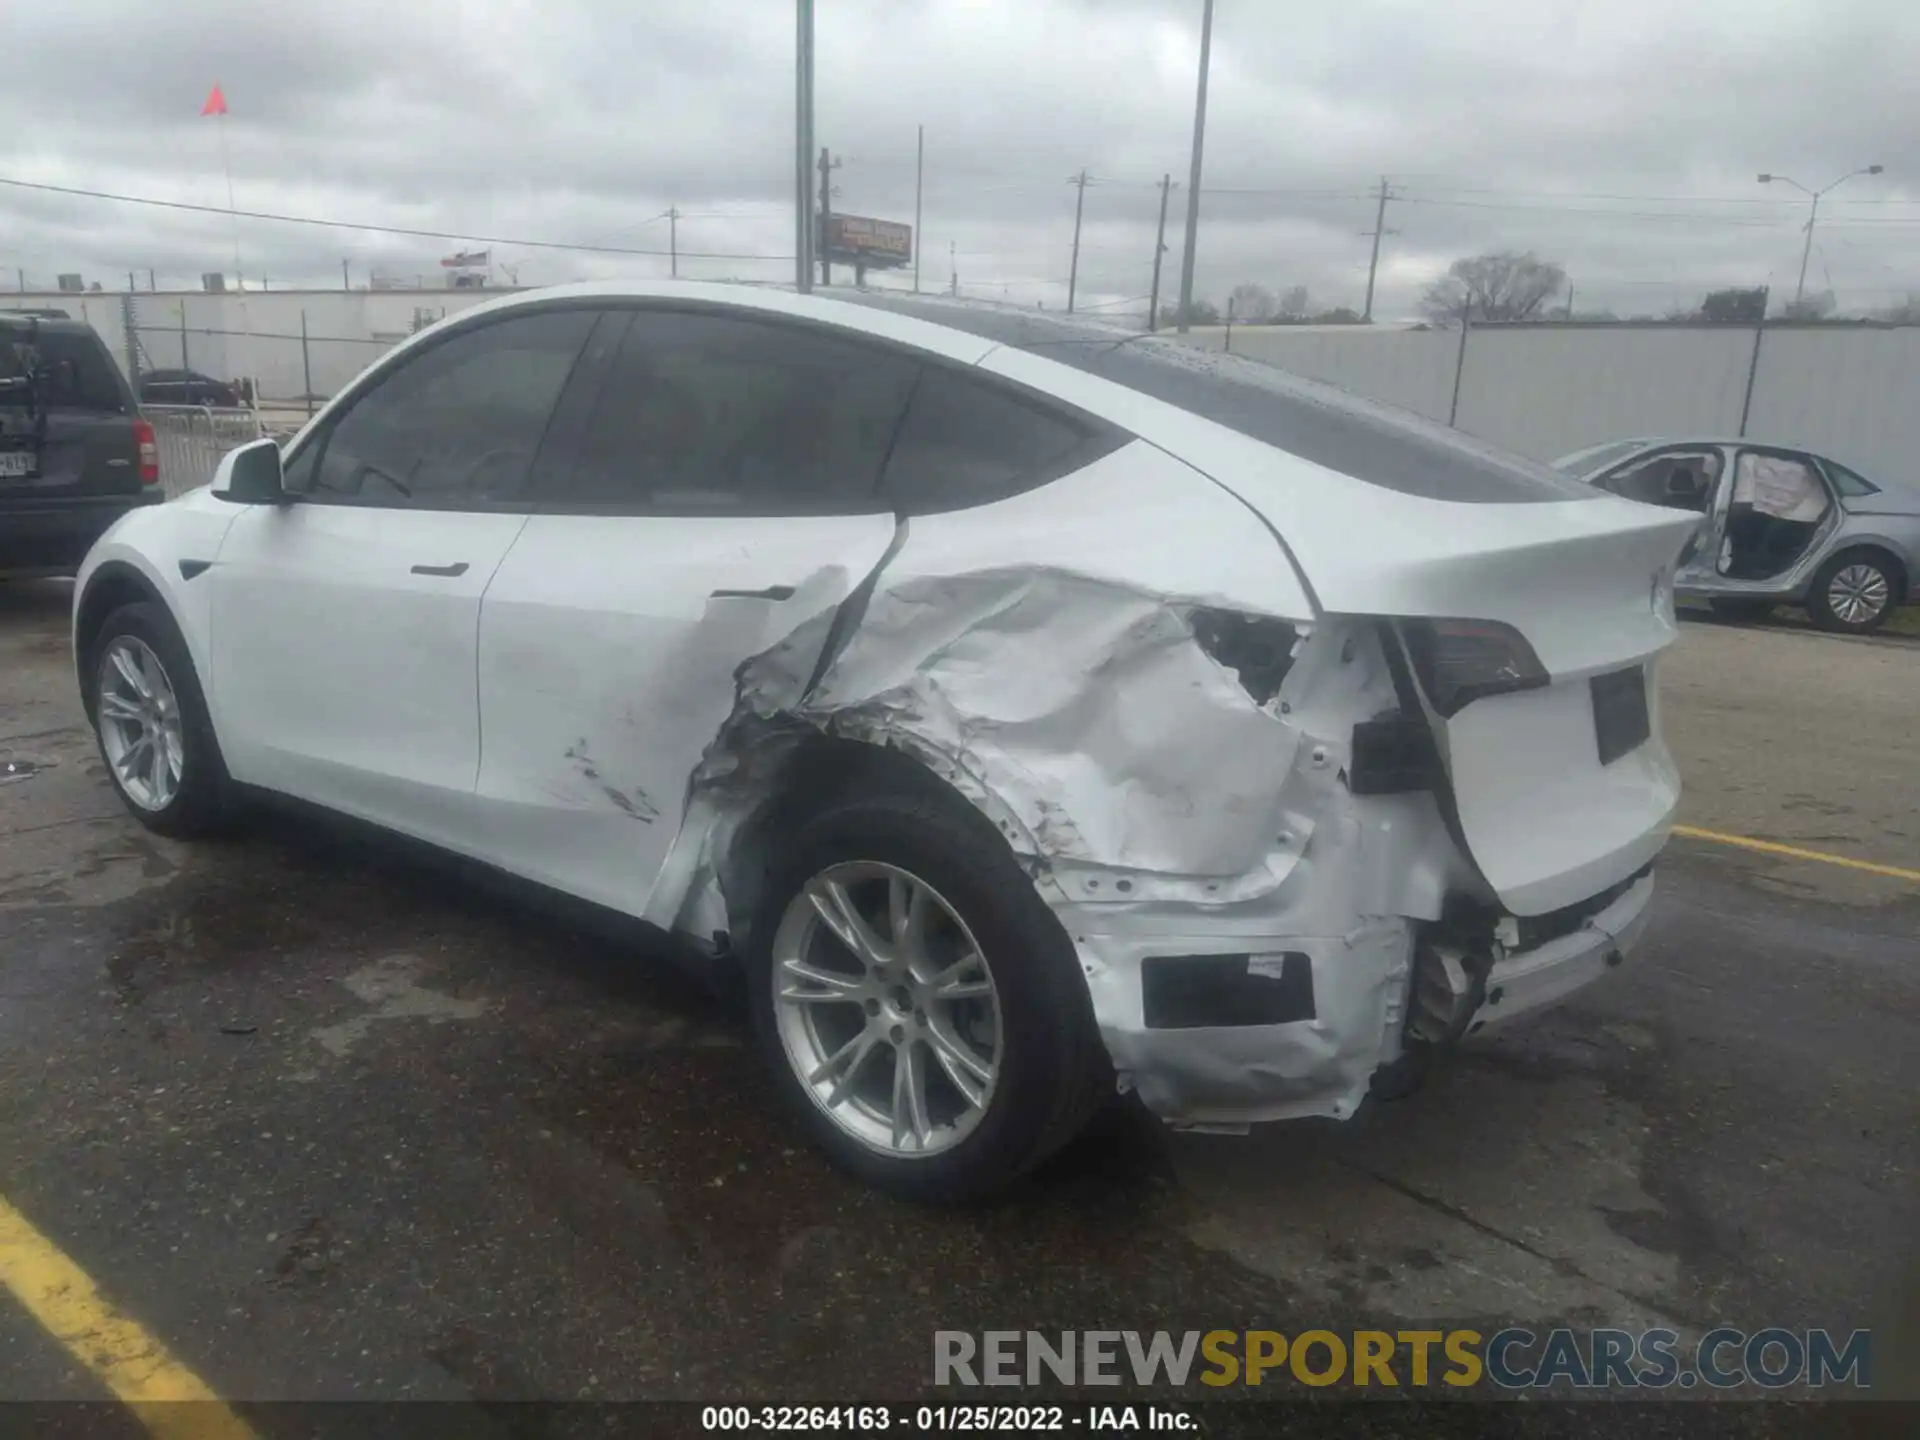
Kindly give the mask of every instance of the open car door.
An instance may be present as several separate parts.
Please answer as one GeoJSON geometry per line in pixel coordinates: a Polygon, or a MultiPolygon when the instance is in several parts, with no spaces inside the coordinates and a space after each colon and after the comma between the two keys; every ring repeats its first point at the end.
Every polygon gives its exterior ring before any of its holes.
{"type": "Polygon", "coordinates": [[[1695,513],[1699,518],[1695,533],[1683,551],[1676,571],[1676,584],[1682,589],[1712,588],[1717,578],[1716,565],[1728,502],[1730,469],[1725,451],[1716,445],[1674,445],[1636,456],[1592,482],[1598,487],[1627,499],[1695,513]]]}

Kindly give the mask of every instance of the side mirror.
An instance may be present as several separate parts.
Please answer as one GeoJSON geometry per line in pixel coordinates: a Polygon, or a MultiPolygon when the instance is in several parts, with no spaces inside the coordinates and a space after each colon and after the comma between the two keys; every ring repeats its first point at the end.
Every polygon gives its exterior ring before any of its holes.
{"type": "Polygon", "coordinates": [[[210,487],[216,496],[234,503],[249,504],[284,504],[290,498],[284,490],[282,459],[279,443],[272,439],[261,439],[236,448],[221,458],[210,487]]]}

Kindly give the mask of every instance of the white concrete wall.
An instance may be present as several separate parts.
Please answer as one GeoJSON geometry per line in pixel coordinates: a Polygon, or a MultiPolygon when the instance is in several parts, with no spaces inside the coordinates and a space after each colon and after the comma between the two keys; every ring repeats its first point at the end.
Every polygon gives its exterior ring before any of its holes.
{"type": "Polygon", "coordinates": [[[1791,329],[1769,330],[1764,337],[1755,385],[1749,433],[1827,453],[1872,474],[1878,472],[1911,482],[1920,481],[1920,326],[1881,330],[1791,329]]]}
{"type": "MultiPolygon", "coordinates": [[[[1316,379],[1326,381],[1444,422],[1448,416],[1459,336],[1445,332],[1375,331],[1358,327],[1234,327],[1231,338],[1231,351],[1316,379]]],[[[1222,349],[1226,340],[1224,328],[1191,331],[1193,341],[1209,349],[1222,349]]]]}
{"type": "MultiPolygon", "coordinates": [[[[1738,434],[1756,335],[1752,329],[1652,324],[1640,326],[1478,328],[1467,337],[1456,422],[1461,429],[1542,461],[1615,437],[1738,434]]],[[[1810,447],[1850,462],[1869,474],[1920,476],[1920,328],[1774,326],[1764,332],[1745,433],[1753,438],[1810,447]]],[[[1460,333],[1379,328],[1234,327],[1231,350],[1444,421],[1448,418],[1460,333]]],[[[1192,343],[1219,350],[1225,337],[1218,328],[1193,332],[1192,343]]]]}

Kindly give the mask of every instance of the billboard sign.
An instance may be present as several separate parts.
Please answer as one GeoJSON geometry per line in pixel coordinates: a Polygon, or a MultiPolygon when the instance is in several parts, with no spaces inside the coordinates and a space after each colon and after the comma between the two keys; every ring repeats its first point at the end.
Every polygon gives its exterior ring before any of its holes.
{"type": "Polygon", "coordinates": [[[905,266],[912,261],[912,227],[906,224],[866,217],[831,212],[826,218],[824,251],[829,259],[872,267],[905,266]]]}

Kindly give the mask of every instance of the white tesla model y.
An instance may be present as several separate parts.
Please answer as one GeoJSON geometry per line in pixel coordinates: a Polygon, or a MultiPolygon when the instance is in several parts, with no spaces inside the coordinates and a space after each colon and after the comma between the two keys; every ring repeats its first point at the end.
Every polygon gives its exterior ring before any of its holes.
{"type": "Polygon", "coordinates": [[[1398,1091],[1455,1041],[1558,1000],[1620,963],[1640,932],[1679,786],[1658,726],[1653,664],[1673,636],[1672,576],[1693,517],[1616,499],[1438,427],[1256,364],[1117,329],[963,302],[861,292],[826,299],[752,287],[625,284],[559,287],[485,303],[408,340],[355,380],[284,448],[265,440],[230,453],[210,487],[125,517],[91,551],[73,612],[77,676],[115,786],[143,824],[191,835],[258,791],[311,801],[683,935],[745,976],[758,1042],[798,1120],[840,1163],[901,1194],[952,1199],[1000,1187],[1063,1142],[1117,1086],[1172,1123],[1224,1127],[1302,1115],[1349,1117],[1368,1094],[1398,1091]]]}

